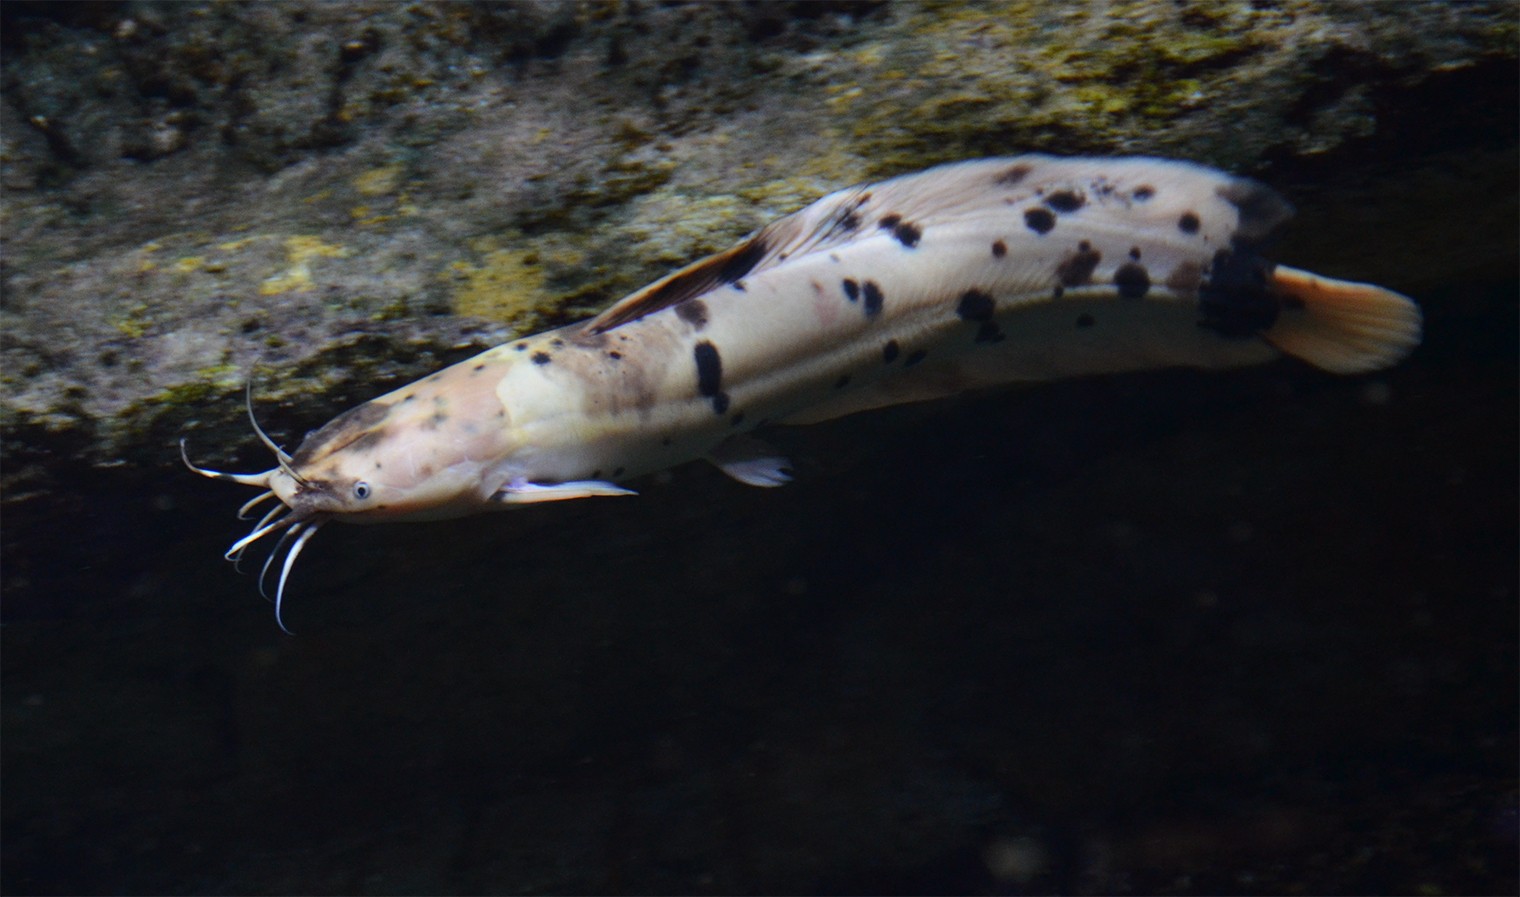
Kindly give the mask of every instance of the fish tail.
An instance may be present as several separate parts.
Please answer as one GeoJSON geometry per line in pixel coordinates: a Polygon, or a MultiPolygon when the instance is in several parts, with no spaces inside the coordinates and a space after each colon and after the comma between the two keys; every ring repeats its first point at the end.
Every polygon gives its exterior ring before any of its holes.
{"type": "Polygon", "coordinates": [[[1350,374],[1369,372],[1391,366],[1407,355],[1421,341],[1422,315],[1417,305],[1406,296],[1371,284],[1342,281],[1279,265],[1274,270],[1269,287],[1283,299],[1283,312],[1262,336],[1277,349],[1333,373],[1350,374]]]}

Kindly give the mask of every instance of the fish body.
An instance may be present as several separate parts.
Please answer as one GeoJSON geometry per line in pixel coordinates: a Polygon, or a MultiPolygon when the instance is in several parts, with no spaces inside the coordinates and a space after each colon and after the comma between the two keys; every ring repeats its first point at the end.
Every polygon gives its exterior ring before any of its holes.
{"type": "Polygon", "coordinates": [[[1288,354],[1335,373],[1357,373],[1389,366],[1418,344],[1422,319],[1413,301],[1380,287],[1332,280],[1270,263],[1262,254],[1267,237],[1291,215],[1291,206],[1263,185],[1194,164],[1147,158],[1070,158],[1030,155],[959,163],[836,192],[762,229],[730,249],[694,263],[636,292],[589,320],[506,343],[352,409],[315,432],[270,472],[243,475],[204,473],[266,488],[290,511],[269,516],[235,550],[281,527],[300,533],[291,556],[321,522],[435,519],[543,501],[629,493],[617,483],[704,456],[744,483],[772,487],[788,480],[786,464],[746,433],[762,424],[815,422],[855,412],[1005,383],[1178,366],[1228,368],[1261,363],[1288,354]]]}

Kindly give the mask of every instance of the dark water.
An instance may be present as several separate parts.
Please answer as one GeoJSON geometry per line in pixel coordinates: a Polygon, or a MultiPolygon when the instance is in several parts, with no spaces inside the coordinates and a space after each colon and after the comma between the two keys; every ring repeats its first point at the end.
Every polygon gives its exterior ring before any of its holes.
{"type": "Polygon", "coordinates": [[[1371,379],[1337,379],[1288,364],[1223,375],[1172,372],[1074,382],[888,412],[771,436],[798,462],[800,481],[780,491],[747,490],[698,465],[643,485],[643,496],[432,525],[328,528],[309,548],[294,578],[284,637],[252,583],[218,559],[241,530],[230,514],[246,493],[184,474],[167,445],[161,470],[76,472],[83,500],[18,502],[5,519],[3,889],[8,893],[482,892],[1513,893],[1516,887],[1517,625],[1516,284],[1425,295],[1429,339],[1407,364],[1371,379]]]}

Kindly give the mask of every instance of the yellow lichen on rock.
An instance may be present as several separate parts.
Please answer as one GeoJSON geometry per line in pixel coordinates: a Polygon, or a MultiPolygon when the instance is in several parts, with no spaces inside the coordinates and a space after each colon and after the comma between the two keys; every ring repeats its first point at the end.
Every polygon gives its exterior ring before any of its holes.
{"type": "Polygon", "coordinates": [[[555,298],[545,287],[543,260],[537,251],[502,248],[493,238],[471,241],[471,248],[478,254],[479,263],[456,259],[443,275],[453,282],[452,302],[455,313],[507,322],[520,322],[555,306],[555,298]]]}
{"type": "Polygon", "coordinates": [[[393,192],[399,181],[402,170],[401,165],[387,165],[368,170],[358,175],[352,179],[354,189],[362,195],[372,197],[384,195],[393,192]]]}
{"type": "Polygon", "coordinates": [[[326,243],[318,238],[310,236],[293,236],[284,240],[288,267],[281,273],[265,279],[260,285],[259,291],[263,295],[276,295],[288,292],[304,292],[312,287],[310,264],[312,260],[320,258],[341,258],[348,254],[347,247],[326,243]]]}

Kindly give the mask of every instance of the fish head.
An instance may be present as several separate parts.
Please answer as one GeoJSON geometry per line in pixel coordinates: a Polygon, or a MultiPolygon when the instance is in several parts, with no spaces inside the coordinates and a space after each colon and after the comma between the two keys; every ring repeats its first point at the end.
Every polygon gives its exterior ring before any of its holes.
{"type": "Polygon", "coordinates": [[[439,519],[483,511],[498,486],[490,477],[511,449],[510,418],[494,387],[500,378],[485,375],[484,366],[466,362],[347,411],[308,435],[286,464],[270,474],[269,486],[280,500],[297,512],[322,515],[355,523],[439,519]]]}

